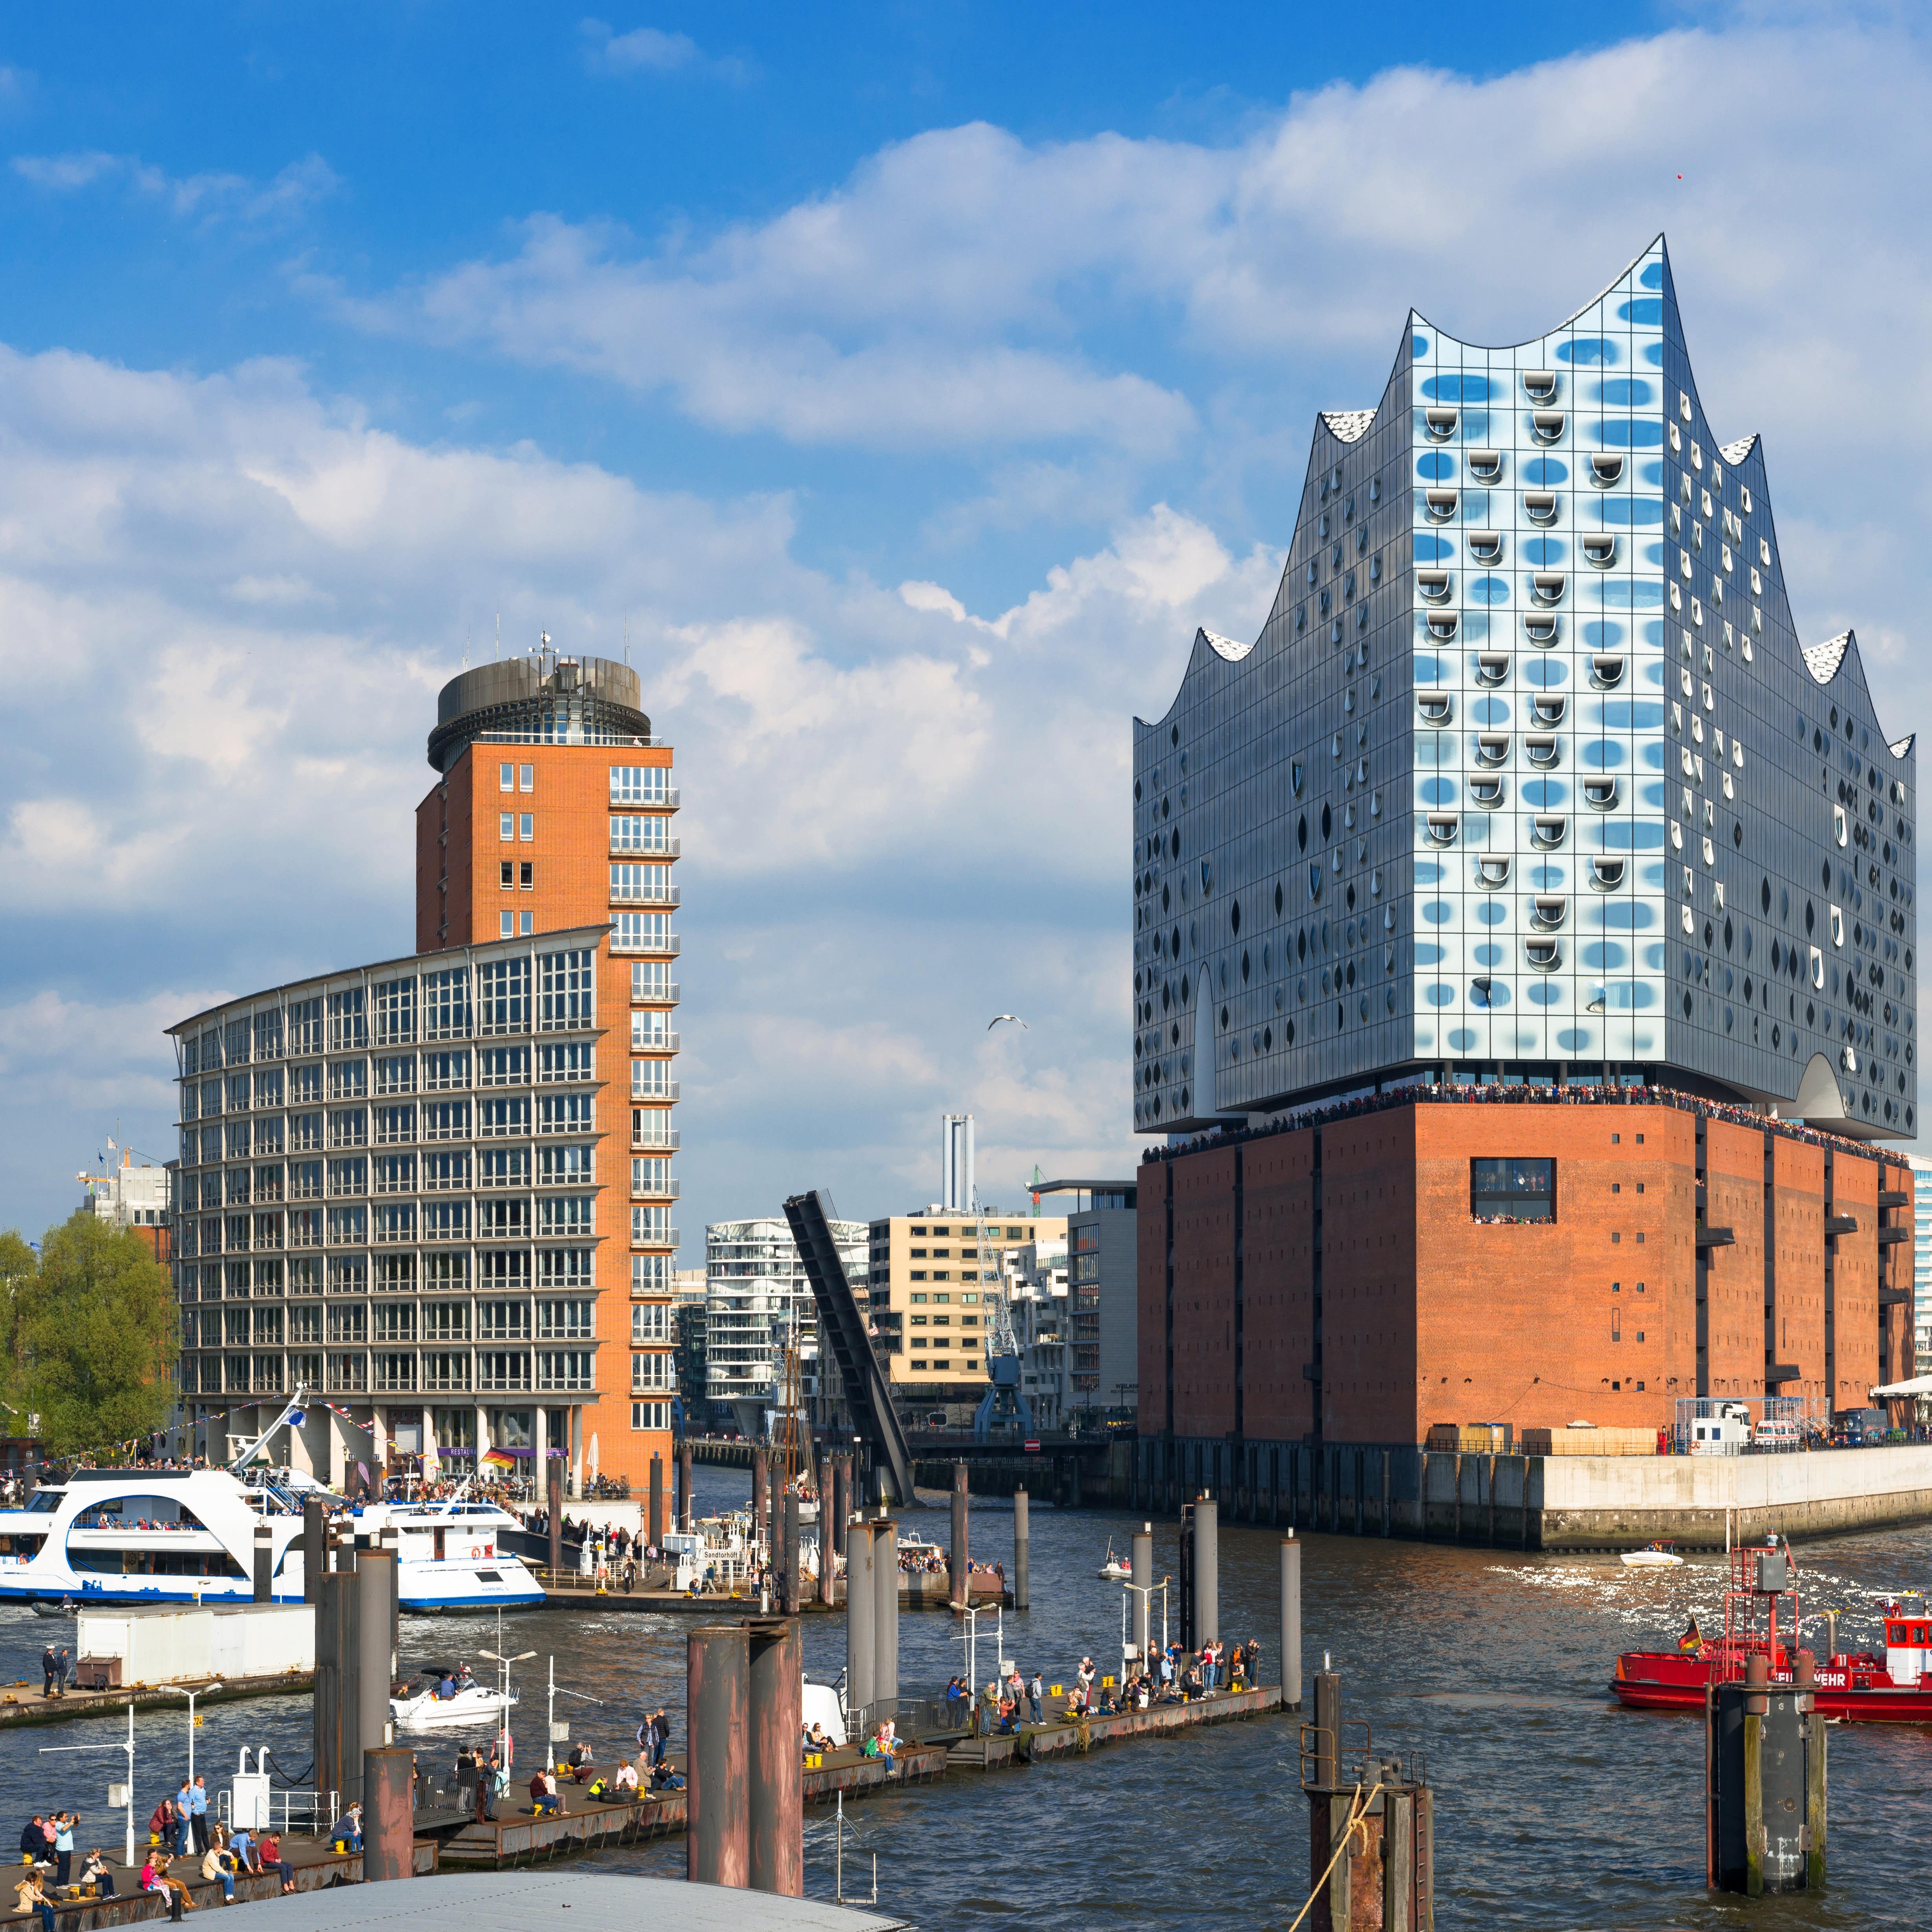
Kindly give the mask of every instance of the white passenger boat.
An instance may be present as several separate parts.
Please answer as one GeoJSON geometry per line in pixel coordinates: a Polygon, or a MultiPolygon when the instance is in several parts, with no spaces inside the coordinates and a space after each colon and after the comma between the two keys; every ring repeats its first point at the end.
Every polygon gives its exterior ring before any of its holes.
{"type": "Polygon", "coordinates": [[[436,1695],[441,1673],[425,1671],[424,1676],[432,1679],[422,1691],[408,1698],[391,1697],[391,1716],[398,1729],[414,1732],[451,1730],[476,1732],[495,1728],[519,1700],[513,1690],[506,1696],[500,1688],[473,1680],[465,1682],[448,1698],[436,1695]]]}
{"type": "Polygon", "coordinates": [[[33,1600],[38,1606],[71,1598],[78,1608],[104,1604],[201,1604],[251,1600],[255,1529],[265,1522],[271,1532],[271,1589],[274,1601],[299,1602],[304,1598],[304,1503],[319,1494],[332,1520],[349,1519],[358,1547],[375,1547],[387,1528],[397,1531],[399,1607],[410,1612],[540,1606],[544,1593],[519,1556],[499,1547],[501,1534],[518,1527],[507,1511],[460,1496],[431,1502],[351,1504],[298,1473],[250,1466],[276,1427],[300,1419],[299,1397],[229,1469],[140,1468],[77,1469],[63,1483],[40,1486],[22,1508],[0,1510],[0,1600],[33,1600]]]}

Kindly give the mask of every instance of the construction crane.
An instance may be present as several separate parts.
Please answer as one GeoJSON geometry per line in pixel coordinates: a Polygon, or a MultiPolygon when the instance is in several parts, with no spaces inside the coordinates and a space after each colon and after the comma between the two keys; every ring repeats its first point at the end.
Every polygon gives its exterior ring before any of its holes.
{"type": "Polygon", "coordinates": [[[1024,1396],[1021,1350],[1008,1303],[1004,1266],[986,1267],[986,1261],[999,1255],[994,1228],[982,1217],[976,1228],[980,1304],[988,1386],[976,1411],[973,1426],[975,1438],[986,1438],[996,1423],[1016,1424],[1023,1434],[1031,1435],[1034,1426],[1031,1406],[1024,1396]]]}

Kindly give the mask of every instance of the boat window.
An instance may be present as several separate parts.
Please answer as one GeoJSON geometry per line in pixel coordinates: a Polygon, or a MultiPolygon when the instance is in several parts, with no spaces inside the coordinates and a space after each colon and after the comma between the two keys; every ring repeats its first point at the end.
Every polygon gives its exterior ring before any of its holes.
{"type": "Polygon", "coordinates": [[[1490,1222],[1553,1222],[1555,1219],[1554,1159],[1510,1158],[1472,1158],[1471,1163],[1472,1219],[1490,1222]]]}
{"type": "Polygon", "coordinates": [[[205,1527],[196,1515],[172,1497],[140,1493],[117,1496],[88,1504],[75,1518],[70,1527],[80,1530],[126,1530],[197,1531],[205,1527]]]}
{"type": "Polygon", "coordinates": [[[50,1513],[57,1509],[64,1499],[64,1490],[56,1488],[42,1488],[36,1492],[26,1506],[27,1513],[50,1513]]]}
{"type": "Polygon", "coordinates": [[[1912,1625],[1912,1639],[1915,1644],[1923,1646],[1932,1642],[1932,1627],[1922,1624],[1912,1625]]]}

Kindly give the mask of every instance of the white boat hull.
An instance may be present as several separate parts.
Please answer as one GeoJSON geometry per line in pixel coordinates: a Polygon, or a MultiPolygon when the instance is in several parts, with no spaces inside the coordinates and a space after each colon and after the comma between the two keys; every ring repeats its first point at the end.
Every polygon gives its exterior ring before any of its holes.
{"type": "Polygon", "coordinates": [[[476,1730],[496,1728],[519,1699],[513,1691],[506,1700],[500,1692],[474,1684],[458,1691],[452,1699],[439,1699],[430,1690],[409,1700],[391,1699],[391,1716],[398,1730],[412,1732],[450,1730],[476,1730]]]}
{"type": "Polygon", "coordinates": [[[1624,1566],[1636,1568],[1664,1568],[1682,1567],[1684,1559],[1674,1554],[1648,1550],[1623,1552],[1620,1560],[1624,1566]]]}

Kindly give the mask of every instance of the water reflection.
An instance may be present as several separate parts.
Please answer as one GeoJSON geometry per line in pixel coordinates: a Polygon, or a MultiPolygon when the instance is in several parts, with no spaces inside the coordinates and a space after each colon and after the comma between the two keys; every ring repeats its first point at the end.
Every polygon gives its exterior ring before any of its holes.
{"type": "MultiPolygon", "coordinates": [[[[1343,1674],[1348,1715],[1367,1720],[1378,1742],[1424,1750],[1438,1798],[1440,1923],[1444,1928],[1592,1925],[1846,1928],[1920,1922],[1920,1829],[1932,1733],[1837,1726],[1832,1731],[1831,1886],[1822,1900],[1715,1900],[1702,1888],[1701,1728],[1693,1719],[1620,1710],[1606,1690],[1618,1649],[1673,1641],[1694,1611],[1707,1628],[1722,1620],[1722,1559],[1694,1558],[1681,1570],[1632,1573],[1610,1562],[1316,1536],[1304,1558],[1305,1652],[1312,1670],[1325,1649],[1343,1674]]],[[[966,1916],[1024,1915],[1038,1928],[1287,1926],[1306,1892],[1306,1826],[1292,1722],[1270,1719],[1102,1750],[1090,1759],[930,1786],[848,1809],[848,1862],[878,1851],[881,1900],[930,1928],[966,1916]]],[[[518,1756],[541,1749],[544,1666],[554,1653],[560,1682],[604,1701],[558,1711],[604,1756],[627,1745],[644,1712],[665,1704],[681,1748],[684,1618],[616,1612],[526,1613],[506,1626],[509,1649],[539,1652],[519,1673],[518,1756]]],[[[1034,1609],[1006,1621],[1006,1654],[1054,1679],[1083,1654],[1118,1660],[1120,1591],[1094,1576],[1110,1540],[1121,1548],[1136,1525],[1126,1515],[1034,1508],[1034,1609]]],[[[1844,1640],[1875,1639],[1882,1597],[1932,1580],[1932,1532],[1916,1530],[1800,1547],[1808,1634],[1836,1609],[1844,1640]]],[[[101,1799],[118,1756],[40,1757],[40,1745],[118,1739],[113,1722],[0,1733],[0,1793],[20,1820],[50,1804],[85,1811],[83,1838],[118,1839],[101,1799]]],[[[1223,1634],[1262,1639],[1272,1676],[1277,1658],[1276,1533],[1224,1522],[1221,1533],[1223,1634]]],[[[307,1700],[280,1699],[212,1708],[198,1740],[200,1765],[226,1778],[240,1745],[268,1743],[292,1772],[308,1766],[307,1700]]],[[[936,1690],[964,1664],[952,1618],[928,1612],[902,1619],[902,1688],[936,1690]]],[[[136,1720],[140,1823],[185,1766],[186,1709],[136,1720]]],[[[494,1617],[406,1619],[406,1672],[497,1648],[494,1617]]],[[[73,1627],[0,1610],[0,1672],[38,1678],[41,1644],[73,1627]]],[[[974,1554],[1010,1563],[1010,1511],[992,1501],[974,1504],[974,1554]]],[[[843,1667],[842,1619],[807,1622],[807,1670],[825,1680],[843,1667]]],[[[681,1840],[602,1856],[612,1868],[680,1874],[681,1840]]],[[[743,1502],[748,1480],[735,1471],[698,1472],[700,1508],[743,1502]]],[[[831,1844],[815,1811],[807,1855],[809,1888],[830,1892],[831,1844]]],[[[1174,1526],[1155,1523],[1156,1576],[1175,1568],[1174,1526]]],[[[915,1520],[944,1540],[943,1506],[915,1520]]]]}

